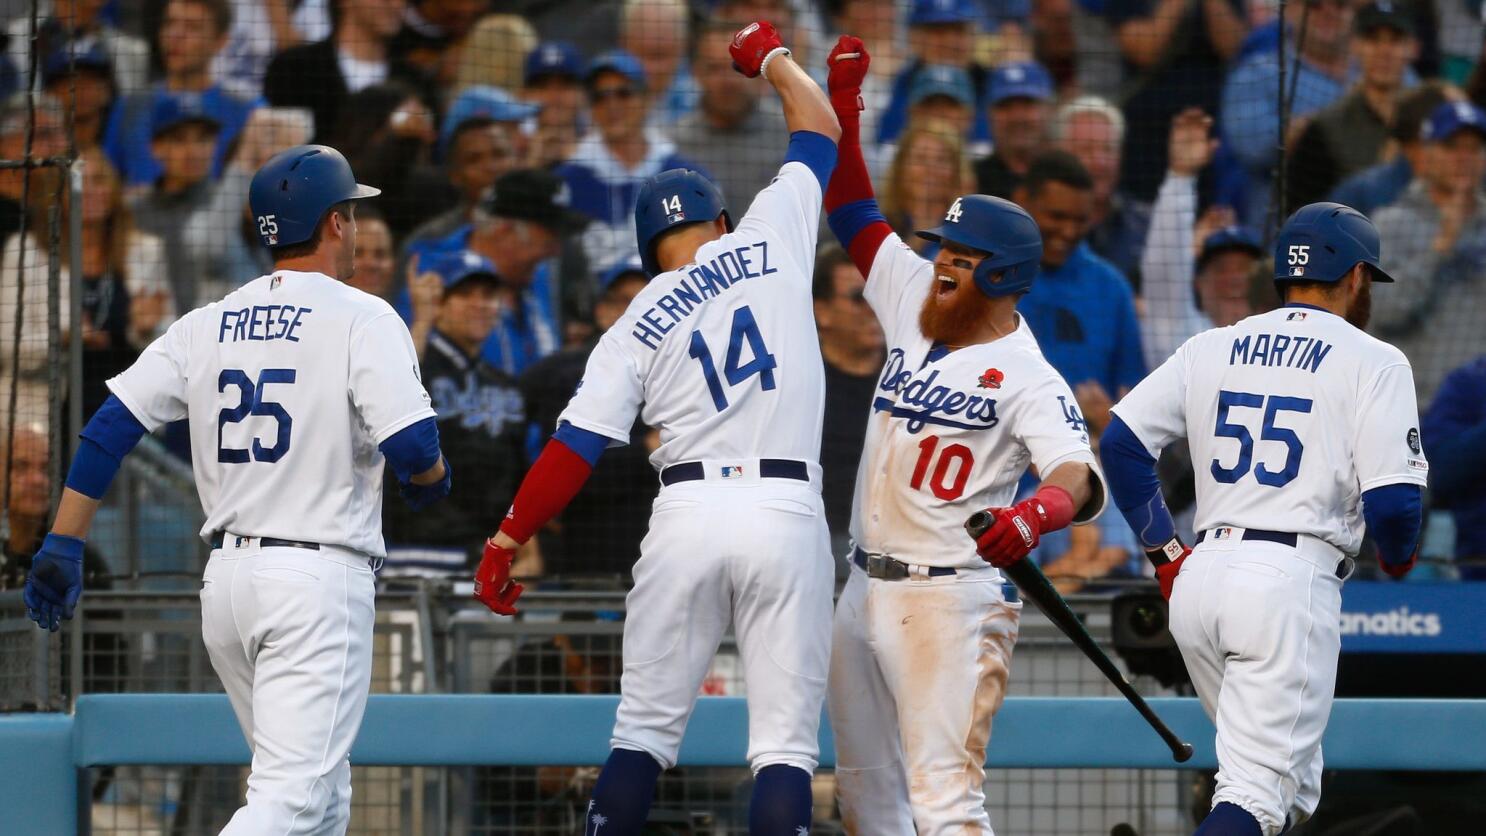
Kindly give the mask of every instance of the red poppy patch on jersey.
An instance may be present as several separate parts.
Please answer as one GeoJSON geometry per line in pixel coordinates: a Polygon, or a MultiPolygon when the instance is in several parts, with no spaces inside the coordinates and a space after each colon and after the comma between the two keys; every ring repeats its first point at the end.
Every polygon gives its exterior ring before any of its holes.
{"type": "Polygon", "coordinates": [[[1004,374],[996,368],[989,368],[978,378],[978,386],[981,388],[999,389],[1004,379],[1004,374]]]}

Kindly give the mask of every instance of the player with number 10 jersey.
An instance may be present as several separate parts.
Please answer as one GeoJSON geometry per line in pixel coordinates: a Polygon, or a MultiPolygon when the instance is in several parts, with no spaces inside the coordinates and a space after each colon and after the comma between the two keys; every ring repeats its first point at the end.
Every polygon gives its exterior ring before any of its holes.
{"type": "Polygon", "coordinates": [[[1021,605],[997,569],[1025,559],[1043,532],[1094,519],[1103,507],[1103,490],[1084,421],[1068,386],[1043,356],[1015,303],[1034,281],[1042,254],[1042,237],[1033,219],[1015,203],[984,195],[965,195],[948,206],[940,226],[917,234],[941,246],[932,262],[914,253],[889,227],[876,205],[859,144],[860,83],[868,62],[860,40],[845,37],[829,57],[831,98],[842,126],[839,160],[825,198],[831,227],[867,279],[865,297],[882,325],[889,349],[870,410],[852,512],[851,573],[835,612],[829,702],[837,752],[837,787],[848,834],[992,834],[982,786],[992,719],[1004,696],[1021,605]],[[968,540],[963,525],[971,513],[987,507],[996,520],[978,542],[968,540]],[[1030,465],[1043,482],[1035,496],[1013,505],[1019,482],[1030,465]]]}

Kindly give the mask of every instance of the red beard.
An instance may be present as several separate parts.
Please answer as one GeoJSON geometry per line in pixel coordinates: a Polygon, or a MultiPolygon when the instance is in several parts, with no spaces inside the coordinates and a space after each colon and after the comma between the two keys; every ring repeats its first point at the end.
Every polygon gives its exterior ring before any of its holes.
{"type": "Polygon", "coordinates": [[[981,293],[972,280],[966,279],[949,296],[942,296],[936,292],[938,285],[937,278],[932,284],[920,310],[919,321],[921,332],[932,341],[946,345],[961,346],[969,344],[991,315],[991,300],[981,293]]]}

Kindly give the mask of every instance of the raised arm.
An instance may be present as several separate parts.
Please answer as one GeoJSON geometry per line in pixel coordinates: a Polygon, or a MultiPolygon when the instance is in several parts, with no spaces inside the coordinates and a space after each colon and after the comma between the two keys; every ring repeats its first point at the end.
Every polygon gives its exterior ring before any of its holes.
{"type": "Polygon", "coordinates": [[[870,57],[861,39],[843,34],[828,57],[830,102],[841,126],[837,164],[825,193],[824,204],[832,230],[864,276],[870,278],[872,265],[884,239],[892,232],[876,201],[860,142],[861,85],[870,66],[870,57]]]}
{"type": "Polygon", "coordinates": [[[841,137],[841,127],[830,103],[820,88],[795,62],[774,26],[767,22],[755,22],[739,31],[734,37],[730,50],[736,67],[745,76],[752,78],[761,75],[774,87],[781,99],[787,127],[790,132],[808,131],[820,134],[835,142],[841,137]]]}

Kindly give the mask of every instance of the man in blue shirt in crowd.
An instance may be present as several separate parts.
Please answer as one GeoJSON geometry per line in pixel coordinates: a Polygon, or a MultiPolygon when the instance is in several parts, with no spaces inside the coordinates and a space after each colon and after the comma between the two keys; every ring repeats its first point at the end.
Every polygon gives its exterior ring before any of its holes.
{"type": "MultiPolygon", "coordinates": [[[[1441,384],[1432,403],[1421,420],[1422,439],[1433,459],[1429,485],[1435,505],[1448,507],[1453,514],[1455,526],[1454,558],[1486,561],[1486,489],[1479,477],[1486,469],[1486,354],[1450,373],[1441,384]]],[[[1486,580],[1486,562],[1460,568],[1462,579],[1486,580]]]]}
{"type": "MultiPolygon", "coordinates": [[[[427,266],[440,258],[468,250],[491,261],[508,292],[499,323],[486,341],[480,357],[510,375],[518,375],[534,361],[554,351],[562,342],[555,301],[555,273],[551,260],[560,253],[561,235],[581,229],[588,220],[571,209],[568,188],[556,175],[541,169],[516,169],[498,179],[484,208],[486,218],[461,226],[445,237],[415,242],[407,250],[409,264],[427,266]]],[[[411,302],[406,289],[399,294],[395,306],[406,321],[411,321],[411,302]]]]}
{"type": "Polygon", "coordinates": [[[1018,304],[1018,312],[1025,317],[1045,357],[1072,387],[1092,433],[1098,434],[1108,422],[1108,408],[1146,374],[1132,292],[1124,276],[1108,262],[1093,253],[1084,239],[1092,207],[1092,180],[1086,169],[1069,152],[1050,151],[1034,159],[1014,199],[1032,215],[1042,233],[1044,245],[1040,277],[1018,304]]]}
{"type": "Polygon", "coordinates": [[[211,68],[214,58],[225,47],[232,22],[232,8],[227,0],[171,0],[165,5],[157,42],[165,77],[148,90],[124,97],[114,107],[104,137],[104,149],[128,185],[152,184],[161,174],[161,167],[151,151],[151,114],[160,99],[172,96],[194,96],[199,100],[199,109],[220,125],[211,176],[219,176],[228,152],[251,113],[262,101],[239,98],[212,80],[211,68]]]}
{"type": "Polygon", "coordinates": [[[985,80],[986,70],[973,62],[974,37],[984,17],[984,11],[975,0],[914,0],[908,18],[911,59],[893,81],[891,98],[878,123],[877,143],[895,142],[908,123],[911,96],[917,76],[929,65],[952,65],[966,69],[976,86],[974,123],[971,134],[972,141],[983,143],[990,139],[990,127],[986,117],[985,80]]]}

